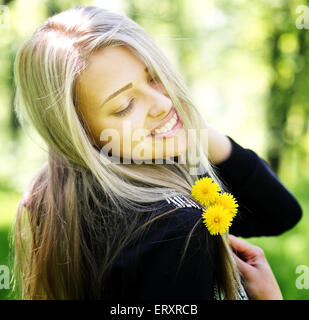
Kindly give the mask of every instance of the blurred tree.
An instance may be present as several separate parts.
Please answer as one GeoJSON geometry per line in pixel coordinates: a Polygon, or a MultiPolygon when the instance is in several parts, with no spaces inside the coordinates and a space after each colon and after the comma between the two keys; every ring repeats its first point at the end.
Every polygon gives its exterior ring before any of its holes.
{"type": "Polygon", "coordinates": [[[58,1],[52,0],[49,0],[45,1],[45,2],[47,10],[47,17],[49,17],[56,14],[60,12],[64,9],[59,3],[58,1]]]}
{"type": "Polygon", "coordinates": [[[299,147],[298,143],[308,130],[308,57],[309,52],[307,31],[296,29],[294,17],[295,5],[294,1],[290,2],[284,1],[282,6],[271,11],[273,18],[271,21],[273,25],[273,30],[270,36],[270,56],[269,63],[273,71],[273,80],[269,92],[269,97],[266,110],[266,123],[268,131],[267,148],[267,157],[273,170],[278,173],[283,154],[289,152],[295,152],[299,147]],[[289,127],[289,118],[295,114],[295,109],[304,115],[302,120],[298,119],[296,124],[295,120],[289,127]]]}
{"type": "MultiPolygon", "coordinates": [[[[19,126],[20,126],[15,113],[14,110],[14,100],[15,90],[14,77],[13,70],[15,57],[17,48],[16,47],[16,46],[11,45],[8,54],[8,73],[6,77],[5,78],[5,83],[4,83],[9,89],[10,87],[10,95],[9,99],[10,103],[9,126],[11,133],[12,137],[14,140],[17,138],[17,134],[19,126]]],[[[10,0],[4,0],[2,5],[11,5],[9,4],[14,1],[10,0]]]]}

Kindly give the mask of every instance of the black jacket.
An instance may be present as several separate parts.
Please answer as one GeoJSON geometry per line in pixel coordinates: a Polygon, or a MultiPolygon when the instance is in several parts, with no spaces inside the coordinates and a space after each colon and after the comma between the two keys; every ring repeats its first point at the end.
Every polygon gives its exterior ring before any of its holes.
{"type": "MultiPolygon", "coordinates": [[[[107,297],[114,300],[127,299],[137,300],[154,299],[212,299],[215,279],[217,244],[217,238],[209,235],[207,230],[201,219],[202,208],[191,200],[185,197],[174,197],[163,201],[165,209],[177,208],[175,213],[158,220],[151,225],[139,240],[139,242],[127,247],[116,260],[104,286],[107,297]],[[194,231],[185,257],[176,278],[176,273],[188,234],[197,222],[197,226],[194,231]]],[[[298,202],[288,190],[283,186],[264,160],[259,157],[254,151],[242,148],[232,138],[228,137],[232,143],[232,152],[229,158],[216,166],[220,176],[236,199],[239,205],[238,212],[230,229],[231,234],[244,237],[278,235],[291,228],[299,221],[302,215],[302,210],[298,202]]]]}

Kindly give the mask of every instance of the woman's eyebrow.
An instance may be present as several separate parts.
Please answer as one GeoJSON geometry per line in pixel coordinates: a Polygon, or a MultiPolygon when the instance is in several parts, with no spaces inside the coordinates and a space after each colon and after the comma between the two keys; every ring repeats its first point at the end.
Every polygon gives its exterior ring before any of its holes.
{"type": "Polygon", "coordinates": [[[100,108],[103,107],[104,104],[108,102],[107,101],[111,100],[112,99],[119,94],[124,91],[127,90],[133,86],[133,85],[130,81],[130,83],[119,89],[115,92],[112,94],[107,98],[105,100],[101,105],[100,108]]]}
{"type": "MultiPolygon", "coordinates": [[[[102,108],[104,104],[118,95],[122,92],[131,88],[132,88],[133,85],[131,81],[130,83],[129,83],[123,87],[119,89],[105,99],[103,103],[101,104],[99,108],[102,108]]],[[[147,66],[144,70],[144,72],[148,73],[148,69],[147,66]]]]}

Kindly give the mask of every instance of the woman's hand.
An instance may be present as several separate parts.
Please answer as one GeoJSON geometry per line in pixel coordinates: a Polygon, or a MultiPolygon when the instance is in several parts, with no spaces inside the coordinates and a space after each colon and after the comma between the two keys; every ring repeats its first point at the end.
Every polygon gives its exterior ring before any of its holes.
{"type": "Polygon", "coordinates": [[[278,284],[266,259],[262,249],[243,240],[232,235],[229,235],[229,242],[232,249],[233,249],[238,269],[243,275],[245,282],[244,284],[250,299],[261,300],[283,300],[283,298],[278,284]]]}

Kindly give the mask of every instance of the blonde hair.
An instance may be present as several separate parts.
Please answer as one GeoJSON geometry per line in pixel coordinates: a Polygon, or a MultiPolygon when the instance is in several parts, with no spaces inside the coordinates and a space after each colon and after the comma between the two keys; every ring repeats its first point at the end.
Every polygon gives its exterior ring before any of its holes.
{"type": "MultiPolygon", "coordinates": [[[[145,204],[165,199],[167,194],[171,196],[181,194],[191,197],[191,187],[198,177],[198,162],[220,186],[222,191],[226,190],[208,159],[206,150],[201,151],[199,137],[194,145],[188,145],[187,160],[195,154],[193,175],[188,172],[193,168],[188,163],[182,164],[105,164],[99,151],[94,145],[86,123],[79,115],[78,95],[76,83],[80,74],[87,66],[87,58],[97,50],[110,46],[126,45],[147,65],[150,75],[161,80],[186,128],[202,129],[207,127],[193,103],[182,78],[174,69],[149,35],[136,23],[124,15],[91,6],[76,6],[53,16],[46,20],[31,37],[23,43],[17,54],[14,67],[16,88],[15,104],[18,117],[23,126],[26,119],[33,125],[48,146],[48,161],[39,171],[19,203],[14,229],[14,246],[15,250],[14,271],[15,287],[19,287],[21,299],[66,299],[101,298],[103,280],[110,266],[121,250],[133,237],[150,223],[173,210],[157,216],[138,227],[141,215],[151,211],[145,204]],[[99,242],[104,245],[104,261],[96,262],[95,244],[99,242]],[[91,287],[86,297],[83,281],[86,271],[92,275],[91,287]]],[[[229,248],[224,237],[218,237],[220,244],[219,283],[225,299],[236,299],[241,282],[229,248]]]]}

